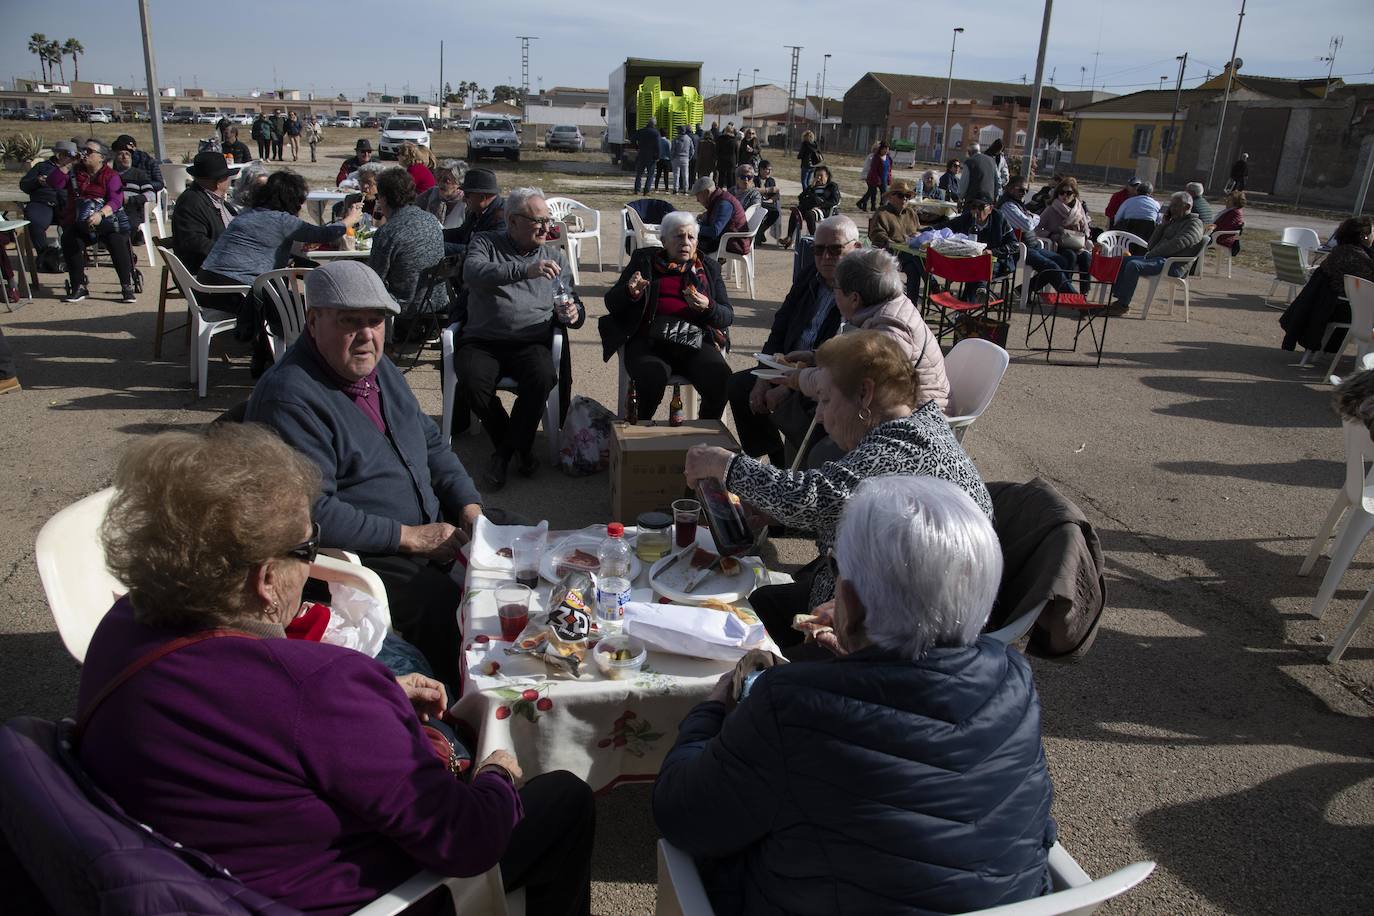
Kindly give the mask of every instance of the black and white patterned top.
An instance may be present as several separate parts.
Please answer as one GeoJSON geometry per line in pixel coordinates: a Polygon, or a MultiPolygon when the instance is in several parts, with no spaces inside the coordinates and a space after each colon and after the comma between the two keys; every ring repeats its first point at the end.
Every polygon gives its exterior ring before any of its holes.
{"type": "MultiPolygon", "coordinates": [[[[725,487],[743,500],[788,526],[816,531],[816,545],[823,556],[833,545],[841,513],[850,494],[867,478],[891,475],[931,476],[947,480],[962,488],[990,518],[993,511],[990,495],[978,471],[956,439],[938,405],[931,400],[908,417],[889,421],[872,429],[853,450],[837,461],[827,462],[818,470],[792,472],[739,454],[731,460],[726,474],[725,487]]],[[[813,581],[811,607],[834,598],[834,581],[827,567],[823,567],[813,581]]]]}

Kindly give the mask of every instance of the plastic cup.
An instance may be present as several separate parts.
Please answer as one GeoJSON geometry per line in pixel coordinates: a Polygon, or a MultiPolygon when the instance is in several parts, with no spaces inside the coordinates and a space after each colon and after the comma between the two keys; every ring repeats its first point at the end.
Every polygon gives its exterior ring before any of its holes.
{"type": "Polygon", "coordinates": [[[698,501],[693,499],[679,499],[672,504],[674,518],[675,544],[679,550],[695,543],[700,514],[700,505],[698,501]]]}
{"type": "Polygon", "coordinates": [[[516,583],[505,583],[494,590],[503,641],[513,642],[528,624],[528,615],[530,598],[532,591],[529,587],[516,583]]]}
{"type": "Polygon", "coordinates": [[[537,588],[542,557],[545,547],[545,539],[537,535],[528,535],[515,538],[512,544],[512,557],[517,582],[532,589],[537,588]]]}

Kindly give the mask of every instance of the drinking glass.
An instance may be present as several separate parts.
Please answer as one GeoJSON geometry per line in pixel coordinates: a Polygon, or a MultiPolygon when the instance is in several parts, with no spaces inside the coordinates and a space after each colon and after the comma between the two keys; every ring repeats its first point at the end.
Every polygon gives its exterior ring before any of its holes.
{"type": "Polygon", "coordinates": [[[674,518],[675,544],[680,549],[695,543],[700,513],[700,504],[697,500],[689,499],[679,499],[672,504],[674,518]]]}
{"type": "Polygon", "coordinates": [[[512,546],[513,563],[517,582],[531,589],[537,588],[541,561],[545,546],[545,539],[537,535],[524,535],[514,539],[512,546]]]}
{"type": "Polygon", "coordinates": [[[530,598],[532,591],[528,586],[513,582],[506,582],[494,590],[500,623],[502,641],[513,642],[528,624],[528,615],[530,598]]]}

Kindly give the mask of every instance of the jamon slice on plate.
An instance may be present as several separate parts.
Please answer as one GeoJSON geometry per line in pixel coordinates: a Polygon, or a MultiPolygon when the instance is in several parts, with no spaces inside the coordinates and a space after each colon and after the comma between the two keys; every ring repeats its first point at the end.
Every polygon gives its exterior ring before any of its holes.
{"type": "Polygon", "coordinates": [[[577,571],[594,572],[598,571],[600,564],[599,559],[596,555],[580,549],[575,549],[570,553],[559,558],[555,566],[557,573],[561,576],[570,571],[577,571]]]}
{"type": "MultiPolygon", "coordinates": [[[[689,564],[692,569],[703,570],[715,564],[718,558],[716,554],[702,548],[696,548],[689,564]]],[[[732,557],[719,558],[719,567],[722,573],[727,576],[735,576],[739,571],[740,565],[738,560],[732,557]]]]}

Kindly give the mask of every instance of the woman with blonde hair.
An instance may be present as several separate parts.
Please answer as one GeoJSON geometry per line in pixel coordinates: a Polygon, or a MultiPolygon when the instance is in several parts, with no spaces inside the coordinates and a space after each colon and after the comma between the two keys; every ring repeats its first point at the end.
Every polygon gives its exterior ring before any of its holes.
{"type": "Polygon", "coordinates": [[[397,161],[412,176],[417,194],[422,194],[435,186],[436,179],[432,170],[435,165],[434,156],[429,149],[407,141],[401,144],[397,154],[397,161]]]}

